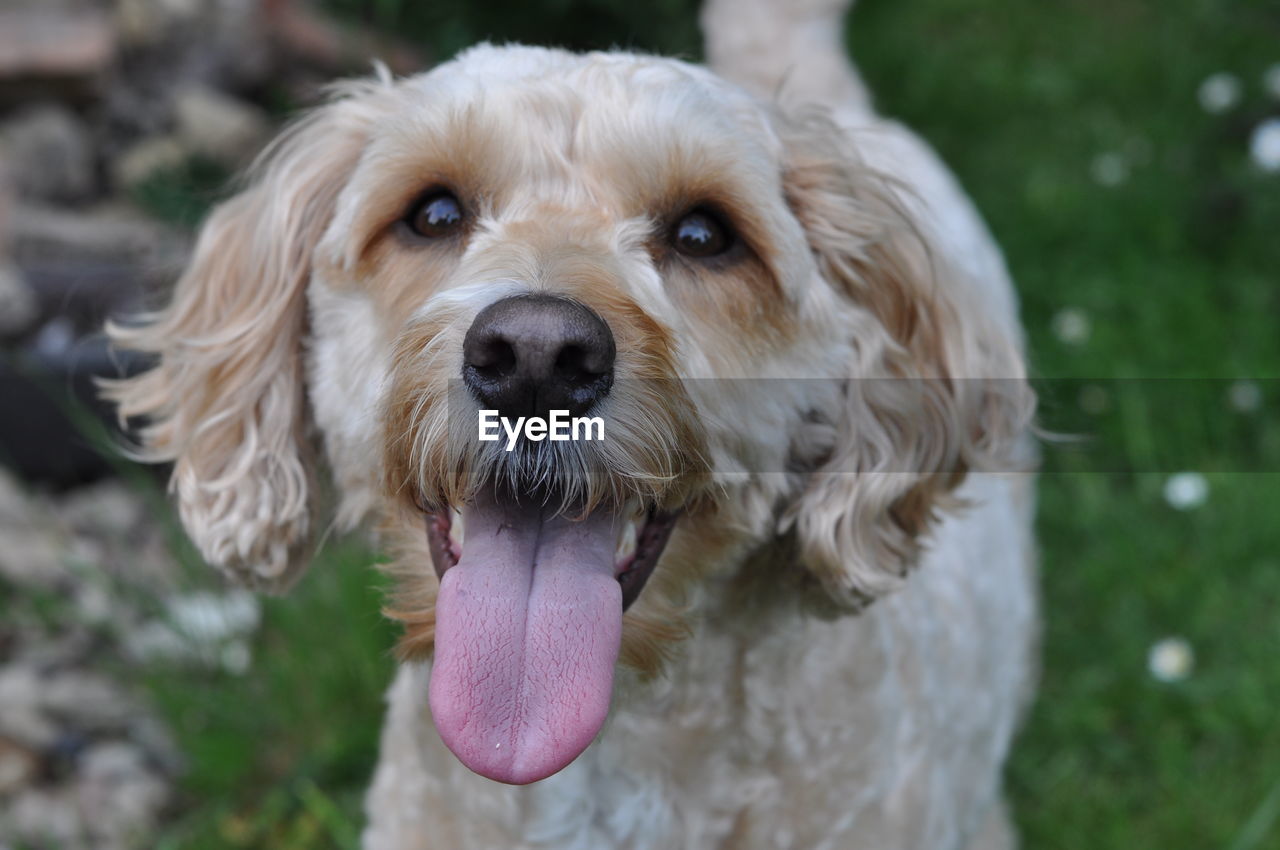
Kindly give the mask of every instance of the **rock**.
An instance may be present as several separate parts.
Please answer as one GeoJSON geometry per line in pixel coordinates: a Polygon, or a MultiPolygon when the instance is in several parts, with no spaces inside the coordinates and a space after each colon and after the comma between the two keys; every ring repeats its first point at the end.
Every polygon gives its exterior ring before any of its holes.
{"type": "MultiPolygon", "coordinates": [[[[0,548],[0,577],[23,587],[55,588],[71,577],[64,560],[60,533],[37,508],[31,497],[23,491],[18,480],[0,467],[0,539],[5,542],[0,548]]],[[[3,684],[0,684],[0,699],[4,696],[3,684]]]]}
{"type": "MultiPolygon", "coordinates": [[[[38,303],[34,293],[21,272],[9,259],[11,210],[13,205],[12,188],[8,178],[10,166],[0,149],[0,340],[20,335],[31,329],[39,314],[38,303]]],[[[0,480],[0,489],[6,485],[0,480]]]]}
{"type": "Polygon", "coordinates": [[[170,797],[169,785],[148,765],[145,755],[134,745],[119,740],[91,746],[82,759],[76,782],[76,794],[80,816],[94,841],[94,847],[122,848],[139,846],[138,838],[154,830],[160,814],[170,797]]]}
{"type": "Polygon", "coordinates": [[[102,733],[123,731],[136,710],[133,704],[116,685],[100,676],[82,671],[66,671],[46,677],[40,687],[42,708],[51,716],[81,731],[102,733]]]}
{"type": "Polygon", "coordinates": [[[176,136],[164,135],[144,139],[123,151],[110,166],[114,185],[120,189],[131,190],[158,174],[180,168],[187,160],[188,154],[182,143],[176,136]]]}
{"type": "Polygon", "coordinates": [[[99,264],[111,261],[141,263],[149,265],[168,260],[172,255],[185,256],[185,242],[173,231],[148,218],[131,206],[120,204],[107,204],[84,210],[73,211],[35,203],[20,203],[15,207],[12,223],[13,257],[23,268],[49,261],[67,261],[73,259],[90,259],[99,264]]]}
{"type": "Polygon", "coordinates": [[[78,84],[91,83],[113,64],[117,49],[115,31],[109,18],[98,10],[61,8],[54,4],[0,10],[0,83],[9,82],[29,86],[33,82],[50,82],[78,84]]]}
{"type": "Polygon", "coordinates": [[[370,59],[375,58],[383,62],[397,75],[406,75],[425,68],[432,64],[418,48],[368,29],[341,25],[330,16],[317,9],[315,4],[298,0],[267,0],[263,4],[267,25],[277,45],[295,64],[299,62],[332,73],[348,73],[355,69],[367,73],[370,59]]]}
{"type": "Polygon", "coordinates": [[[173,74],[173,82],[202,82],[216,86],[254,87],[270,78],[275,59],[262,24],[262,0],[116,0],[116,19],[122,39],[134,52],[145,52],[148,59],[160,60],[173,74]]]}
{"type": "Polygon", "coordinates": [[[75,113],[60,105],[47,103],[27,109],[0,125],[0,143],[10,164],[11,181],[19,194],[33,199],[57,202],[77,202],[89,198],[95,191],[95,161],[88,128],[75,113]]]}
{"type": "Polygon", "coordinates": [[[0,736],[0,798],[8,795],[31,783],[35,778],[39,770],[40,760],[35,752],[6,737],[0,736]]]}
{"type": "Polygon", "coordinates": [[[101,635],[90,631],[77,623],[63,623],[57,633],[42,632],[28,626],[25,635],[13,652],[13,660],[16,665],[41,670],[71,667],[84,664],[86,659],[102,646],[101,635]]]}
{"type": "Polygon", "coordinates": [[[40,528],[12,528],[0,526],[0,535],[4,540],[4,546],[0,548],[0,577],[26,588],[51,590],[67,583],[73,578],[63,558],[63,551],[55,534],[40,528]]]}
{"type": "Polygon", "coordinates": [[[118,0],[116,11],[117,27],[123,41],[131,47],[155,44],[171,33],[174,23],[183,23],[199,12],[199,0],[129,0],[118,0]]]}
{"type": "MultiPolygon", "coordinates": [[[[15,209],[12,257],[36,297],[42,316],[53,317],[31,336],[26,346],[48,371],[57,371],[64,384],[68,373],[75,381],[71,388],[92,410],[107,414],[91,384],[90,375],[117,375],[123,369],[136,368],[137,358],[108,354],[101,332],[105,319],[141,312],[156,301],[151,295],[176,279],[187,253],[188,236],[148,218],[129,205],[105,205],[80,211],[24,202],[15,209]]],[[[29,388],[31,409],[25,422],[0,423],[0,446],[9,439],[22,448],[15,465],[28,476],[70,483],[101,468],[101,459],[86,446],[81,451],[72,435],[65,438],[72,446],[51,453],[40,447],[54,448],[55,431],[72,427],[61,412],[39,395],[35,386],[29,388]],[[34,439],[40,454],[29,444],[34,439]]]]}
{"type": "Polygon", "coordinates": [[[15,202],[12,183],[9,172],[11,167],[0,148],[0,257],[6,256],[8,252],[10,243],[10,225],[12,213],[12,208],[15,202]]]}
{"type": "Polygon", "coordinates": [[[21,487],[17,478],[7,471],[4,467],[0,467],[0,531],[8,526],[19,527],[28,524],[36,513],[27,496],[21,487]]]}
{"type": "MultiPolygon", "coordinates": [[[[51,529],[12,476],[0,468],[0,539],[5,543],[0,549],[0,577],[21,586],[51,589],[67,581],[70,575],[64,562],[62,549],[56,529],[51,529]]],[[[0,700],[5,691],[0,683],[0,700]]]]}
{"type": "Polygon", "coordinates": [[[191,86],[176,93],[174,104],[179,139],[187,150],[230,167],[242,166],[261,147],[271,130],[271,122],[262,110],[213,89],[200,86],[191,86]]]}
{"type": "Polygon", "coordinates": [[[18,267],[0,258],[0,339],[18,337],[31,330],[40,314],[37,298],[18,267]]]}
{"type": "MultiPolygon", "coordinates": [[[[173,578],[172,556],[164,550],[163,535],[137,495],[122,483],[106,482],[60,496],[26,493],[17,481],[0,468],[0,562],[33,546],[46,547],[68,572],[41,592],[42,604],[37,612],[20,584],[15,595],[5,583],[0,591],[0,824],[0,849],[63,850],[133,850],[153,846],[154,831],[173,796],[172,781],[183,761],[164,725],[106,671],[103,658],[121,658],[116,635],[126,633],[144,617],[126,587],[145,587],[153,594],[166,583],[149,575],[152,570],[173,578]],[[134,568],[139,557],[158,562],[138,576],[134,568]]],[[[211,638],[252,628],[259,618],[257,605],[234,593],[172,597],[169,614],[191,631],[211,638]]],[[[38,574],[31,557],[22,556],[23,569],[38,574]]]]}
{"type": "Polygon", "coordinates": [[[68,492],[60,501],[59,513],[64,522],[78,530],[101,538],[125,534],[150,519],[140,497],[119,481],[109,480],[68,492]]]}
{"type": "Polygon", "coordinates": [[[7,826],[20,847],[55,848],[62,850],[79,850],[86,847],[81,826],[81,821],[73,795],[64,791],[28,788],[17,795],[8,808],[7,826]]]}
{"type": "Polygon", "coordinates": [[[23,665],[11,665],[0,669],[0,734],[19,745],[35,751],[43,750],[51,746],[58,736],[58,729],[42,711],[40,705],[40,677],[32,667],[23,665]]]}
{"type": "MultiPolygon", "coordinates": [[[[79,620],[89,627],[109,627],[120,614],[118,606],[108,588],[94,582],[82,580],[73,586],[74,605],[79,620]]],[[[102,559],[96,559],[88,563],[99,563],[102,559]]]]}

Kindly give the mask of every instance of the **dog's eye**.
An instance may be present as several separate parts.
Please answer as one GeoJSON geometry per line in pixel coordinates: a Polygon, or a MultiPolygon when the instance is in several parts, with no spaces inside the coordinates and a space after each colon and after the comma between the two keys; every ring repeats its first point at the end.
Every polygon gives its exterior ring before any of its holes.
{"type": "Polygon", "coordinates": [[[683,217],[676,225],[672,233],[672,238],[677,251],[687,256],[698,258],[712,257],[723,253],[733,245],[733,236],[730,230],[712,214],[704,210],[694,210],[683,217]]]}
{"type": "Polygon", "coordinates": [[[464,216],[461,204],[452,193],[443,190],[427,196],[413,209],[406,221],[414,232],[427,238],[437,238],[447,236],[456,232],[462,224],[464,216]]]}

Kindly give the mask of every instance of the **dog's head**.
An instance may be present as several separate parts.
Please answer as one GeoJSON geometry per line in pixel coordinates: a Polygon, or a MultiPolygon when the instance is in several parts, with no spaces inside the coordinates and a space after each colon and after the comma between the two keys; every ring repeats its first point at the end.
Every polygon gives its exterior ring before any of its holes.
{"type": "Polygon", "coordinates": [[[929,238],[889,183],[859,163],[847,138],[821,115],[789,116],[692,65],[649,57],[481,47],[419,78],[354,84],[288,130],[265,155],[245,189],[212,213],[170,306],[146,323],[113,331],[119,343],[159,355],[153,370],[111,388],[124,416],[145,418],[141,437],[151,457],[175,462],[173,485],[185,525],[208,561],[255,586],[287,586],[310,558],[318,479],[333,482],[338,522],[351,526],[374,514],[399,554],[400,593],[391,611],[406,623],[404,655],[435,653],[430,703],[443,738],[470,767],[504,781],[527,782],[558,770],[591,741],[608,710],[615,661],[652,674],[721,581],[770,542],[778,581],[806,575],[843,606],[856,607],[896,586],[912,564],[933,514],[967,469],[989,462],[1023,428],[1028,412],[1017,345],[970,303],[970,286],[929,252],[929,238]],[[554,414],[581,425],[577,441],[512,437],[498,424],[554,414]],[[497,440],[480,439],[484,414],[497,440]]]}

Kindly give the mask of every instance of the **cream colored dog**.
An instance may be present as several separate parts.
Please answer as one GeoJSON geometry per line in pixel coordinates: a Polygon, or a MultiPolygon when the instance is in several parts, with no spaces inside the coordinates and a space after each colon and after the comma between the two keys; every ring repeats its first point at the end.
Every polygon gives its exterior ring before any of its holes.
{"type": "Polygon", "coordinates": [[[348,83],[272,145],[244,191],[214,211],[168,309],[114,335],[121,344],[159,355],[153,370],[110,389],[126,417],[141,417],[148,456],[175,463],[173,486],[186,528],[209,562],[251,585],[281,589],[301,573],[318,526],[317,487],[331,481],[340,527],[376,520],[400,588],[388,611],[406,625],[363,842],[372,850],[395,848],[1001,848],[1013,844],[1001,801],[1001,769],[1031,677],[1035,627],[1030,476],[1020,473],[1033,401],[1025,385],[1014,298],[1000,255],[971,206],[928,148],[901,126],[876,117],[842,50],[839,0],[712,0],[703,14],[711,69],[643,55],[480,46],[422,76],[348,83]],[[600,441],[480,442],[479,410],[515,417],[560,410],[602,421],[600,441]]]}

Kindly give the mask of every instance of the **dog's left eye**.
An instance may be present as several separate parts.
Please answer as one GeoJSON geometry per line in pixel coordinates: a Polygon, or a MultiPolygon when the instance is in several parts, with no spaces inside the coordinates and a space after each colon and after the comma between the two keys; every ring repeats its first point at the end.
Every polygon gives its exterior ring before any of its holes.
{"type": "Polygon", "coordinates": [[[418,203],[407,218],[407,222],[412,230],[419,235],[430,238],[437,238],[454,234],[460,227],[465,216],[460,202],[452,193],[443,190],[427,196],[418,203]]]}
{"type": "Polygon", "coordinates": [[[708,211],[696,209],[683,217],[677,224],[672,233],[672,239],[677,251],[687,256],[698,258],[712,257],[723,253],[732,247],[734,241],[732,232],[716,217],[708,211]]]}

